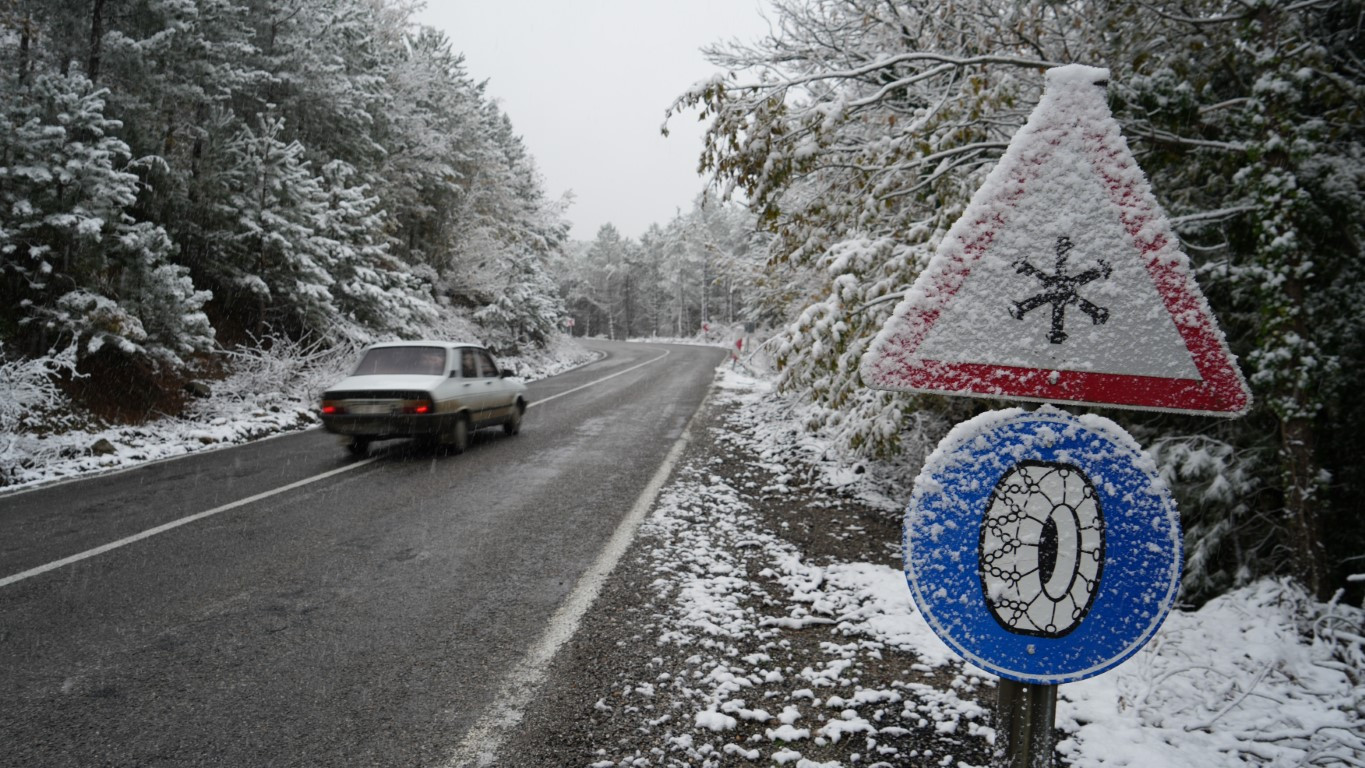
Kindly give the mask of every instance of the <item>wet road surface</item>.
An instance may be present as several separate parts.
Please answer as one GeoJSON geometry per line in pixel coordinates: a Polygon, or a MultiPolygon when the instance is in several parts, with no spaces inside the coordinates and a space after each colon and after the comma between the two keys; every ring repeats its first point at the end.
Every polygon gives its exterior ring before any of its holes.
{"type": "Polygon", "coordinates": [[[469,728],[489,709],[503,676],[522,658],[659,467],[702,400],[724,350],[699,347],[595,343],[608,355],[600,361],[529,386],[530,409],[519,437],[481,430],[463,456],[422,450],[403,440],[376,444],[368,461],[349,458],[334,436],[316,430],[0,498],[0,579],[42,568],[116,541],[130,543],[0,586],[0,766],[141,766],[444,765],[469,728]],[[137,538],[208,510],[214,514],[137,538]]]}

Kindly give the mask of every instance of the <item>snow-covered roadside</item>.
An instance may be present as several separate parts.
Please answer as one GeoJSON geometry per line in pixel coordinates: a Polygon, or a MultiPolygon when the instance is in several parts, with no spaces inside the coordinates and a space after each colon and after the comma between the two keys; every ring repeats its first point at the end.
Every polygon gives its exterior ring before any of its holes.
{"type": "MultiPolygon", "coordinates": [[[[144,424],[107,426],[68,422],[62,432],[36,433],[22,429],[4,430],[19,418],[0,422],[0,494],[58,480],[124,468],[309,428],[318,425],[317,402],[323,388],[345,376],[358,359],[358,347],[344,345],[321,350],[277,339],[270,352],[240,352],[229,355],[231,374],[209,384],[209,396],[191,401],[183,415],[158,417],[144,424]]],[[[547,377],[587,362],[598,356],[568,337],[557,337],[548,348],[530,356],[501,358],[500,363],[528,381],[547,377]]],[[[69,407],[59,393],[52,389],[29,396],[49,410],[69,407]]],[[[15,387],[29,384],[36,377],[17,375],[12,383],[0,378],[0,384],[15,387]]]]}
{"type": "MultiPolygon", "coordinates": [[[[810,545],[812,521],[826,538],[866,538],[846,510],[853,503],[898,517],[897,499],[908,497],[913,470],[901,475],[885,467],[839,463],[824,442],[799,429],[801,414],[771,394],[768,382],[725,367],[721,371],[716,405],[729,411],[728,425],[712,437],[734,453],[684,462],[640,532],[653,573],[652,625],[641,629],[660,654],[632,680],[617,680],[619,694],[597,701],[601,717],[637,719],[634,740],[599,746],[593,766],[717,766],[753,763],[804,767],[921,765],[968,766],[989,762],[994,678],[960,661],[934,636],[914,609],[895,555],[898,541],[856,551],[810,545]],[[735,454],[753,458],[748,469],[726,463],[735,454]]],[[[1058,721],[1062,761],[1077,766],[1365,765],[1365,612],[1356,607],[1319,604],[1288,583],[1264,580],[1189,612],[1174,612],[1150,646],[1120,667],[1091,680],[1062,687],[1058,721]]]]}

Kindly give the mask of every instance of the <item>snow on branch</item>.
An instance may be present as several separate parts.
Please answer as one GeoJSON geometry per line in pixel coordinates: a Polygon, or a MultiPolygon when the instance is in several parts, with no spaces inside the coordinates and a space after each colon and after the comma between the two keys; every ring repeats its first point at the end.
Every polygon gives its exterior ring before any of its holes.
{"type": "Polygon", "coordinates": [[[1129,132],[1158,142],[1192,147],[1207,148],[1239,153],[1248,151],[1248,145],[1244,142],[1223,142],[1188,138],[1146,126],[1131,126],[1129,132]]]}
{"type": "Polygon", "coordinates": [[[54,414],[69,410],[67,398],[57,384],[62,376],[76,376],[76,349],[74,345],[58,353],[36,358],[8,358],[0,346],[0,391],[6,394],[0,398],[0,486],[9,485],[24,466],[45,463],[55,449],[49,442],[41,440],[41,423],[54,414]]]}
{"type": "Polygon", "coordinates": [[[59,376],[74,375],[76,370],[76,348],[72,346],[57,354],[36,358],[7,358],[0,346],[0,391],[7,393],[0,401],[0,433],[7,436],[16,431],[27,420],[37,414],[63,407],[67,399],[56,384],[59,376]]]}
{"type": "Polygon", "coordinates": [[[1058,723],[1072,736],[1059,747],[1077,768],[1106,765],[1092,746],[1125,742],[1142,744],[1145,764],[1202,765],[1231,761],[1275,765],[1362,765],[1359,756],[1365,753],[1365,722],[1359,709],[1365,665],[1365,638],[1361,637],[1365,611],[1336,602],[1319,603],[1288,581],[1263,580],[1212,601],[1194,613],[1173,613],[1155,642],[1113,673],[1064,688],[1058,723]]]}
{"type": "Polygon", "coordinates": [[[1210,211],[1206,211],[1170,218],[1170,222],[1174,228],[1179,229],[1183,226],[1193,224],[1199,224],[1223,221],[1243,214],[1252,213],[1258,209],[1254,206],[1237,206],[1210,211]]]}
{"type": "MultiPolygon", "coordinates": [[[[1042,70],[1063,65],[1062,63],[1023,57],[1003,55],[988,55],[969,57],[957,57],[930,51],[912,51],[880,59],[859,67],[813,73],[808,75],[789,78],[775,83],[762,81],[731,86],[732,89],[758,91],[777,88],[784,89],[827,80],[845,80],[861,78],[873,73],[890,69],[899,64],[931,62],[943,65],[920,75],[929,76],[954,69],[973,66],[1004,65],[1042,70]]],[[[908,82],[923,79],[919,74],[908,82]]]]}

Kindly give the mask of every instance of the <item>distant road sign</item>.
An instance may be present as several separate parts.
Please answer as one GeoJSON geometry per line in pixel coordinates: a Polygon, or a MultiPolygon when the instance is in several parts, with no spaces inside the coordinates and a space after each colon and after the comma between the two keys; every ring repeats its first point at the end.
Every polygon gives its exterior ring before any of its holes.
{"type": "Polygon", "coordinates": [[[1041,101],[865,355],[861,367],[864,382],[873,388],[1053,402],[1072,402],[1155,410],[1237,415],[1249,409],[1250,394],[1174,234],[1105,103],[1108,70],[1073,65],[1049,70],[1041,101]]]}
{"type": "Polygon", "coordinates": [[[904,525],[904,569],[915,601],[932,630],[967,660],[999,676],[1026,683],[1054,685],[1088,678],[1116,666],[1143,646],[1158,629],[1176,599],[1181,573],[1181,532],[1176,508],[1151,462],[1127,433],[1109,420],[1046,408],[1032,413],[1017,409],[989,412],[957,426],[933,453],[916,482],[904,525]]]}

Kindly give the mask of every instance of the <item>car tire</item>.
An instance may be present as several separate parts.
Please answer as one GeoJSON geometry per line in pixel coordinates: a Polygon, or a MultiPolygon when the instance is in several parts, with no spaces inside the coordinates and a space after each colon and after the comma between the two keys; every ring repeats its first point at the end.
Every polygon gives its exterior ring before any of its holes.
{"type": "Polygon", "coordinates": [[[504,423],[503,427],[505,434],[510,436],[519,434],[522,419],[525,409],[525,404],[519,400],[513,406],[512,413],[504,423]]]}
{"type": "Polygon", "coordinates": [[[360,438],[354,438],[346,444],[347,451],[353,456],[360,458],[367,456],[370,442],[368,439],[360,438]]]}
{"type": "Polygon", "coordinates": [[[468,415],[461,415],[455,419],[454,423],[447,438],[447,443],[453,453],[459,454],[464,452],[468,448],[470,432],[468,415]]]}

